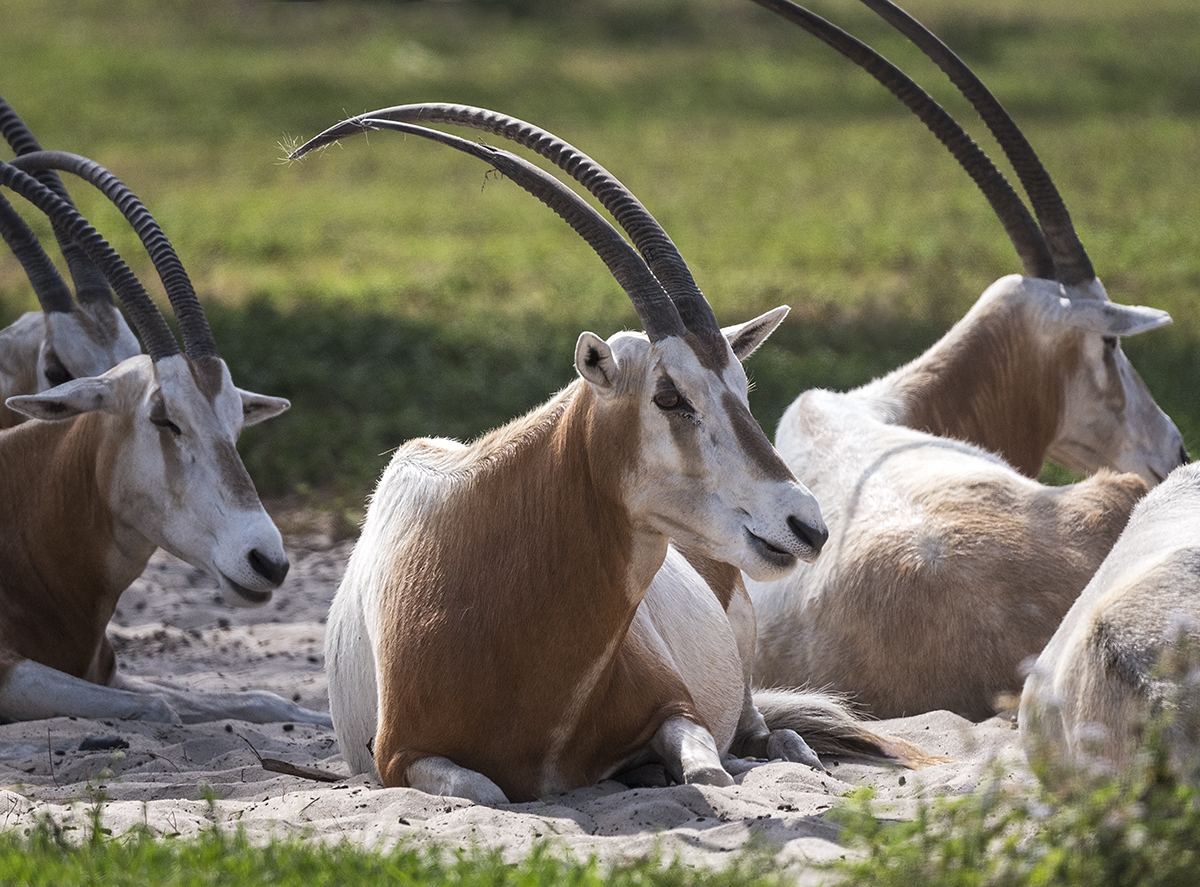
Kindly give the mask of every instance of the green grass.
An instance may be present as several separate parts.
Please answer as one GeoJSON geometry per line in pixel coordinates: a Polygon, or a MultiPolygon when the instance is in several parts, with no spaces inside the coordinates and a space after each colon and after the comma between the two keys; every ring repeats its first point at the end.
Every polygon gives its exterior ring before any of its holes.
{"type": "Polygon", "coordinates": [[[99,818],[94,819],[92,835],[79,844],[70,843],[52,824],[39,825],[28,834],[0,833],[0,884],[65,887],[100,884],[110,887],[218,887],[223,884],[239,887],[370,887],[376,885],[454,885],[458,887],[748,887],[777,887],[789,881],[773,871],[767,856],[747,853],[722,872],[698,870],[650,859],[623,865],[602,865],[594,859],[586,862],[567,861],[543,845],[518,864],[505,864],[498,854],[477,849],[419,849],[401,845],[390,851],[377,853],[349,843],[330,845],[295,838],[254,846],[240,832],[228,834],[214,826],[189,839],[159,840],[140,830],[119,836],[107,835],[99,818]]]}
{"type": "MultiPolygon", "coordinates": [[[[585,245],[556,218],[510,182],[489,179],[482,164],[429,144],[384,133],[351,141],[297,164],[282,164],[280,142],[309,136],[348,114],[416,99],[486,105],[532,120],[574,142],[623,178],[670,231],[723,322],[739,321],[783,302],[794,314],[750,364],[755,412],[769,433],[786,404],[806,386],[854,386],[912,356],[932,342],[992,280],[1019,267],[997,221],[946,152],[875,82],[795,27],[739,0],[616,0],[600,4],[339,3],[69,2],[0,0],[5,36],[0,85],[45,144],[93,156],[127,181],[160,219],[193,276],[238,384],[293,398],[291,413],[246,433],[242,448],[259,488],[272,495],[301,491],[361,502],[393,447],[416,434],[472,436],[543,400],[572,377],[571,345],[582,328],[606,334],[636,322],[627,300],[585,245]]],[[[1200,155],[1200,17],[1191,0],[1050,4],[1025,0],[966,6],[956,0],[918,0],[911,8],[962,53],[1014,112],[1055,176],[1113,298],[1170,309],[1176,327],[1128,341],[1126,349],[1195,449],[1200,443],[1195,295],[1200,286],[1200,202],[1195,199],[1195,158],[1200,155]]],[[[823,0],[816,8],[869,40],[927,84],[977,135],[981,132],[935,70],[852,0],[823,0]]],[[[84,211],[143,273],[140,250],[103,201],[75,188],[84,211]]],[[[33,305],[18,268],[0,263],[0,322],[33,305]]]]}
{"type": "Polygon", "coordinates": [[[842,839],[862,853],[838,865],[841,884],[880,887],[1030,887],[1037,885],[1132,887],[1192,887],[1200,864],[1200,791],[1153,772],[1127,781],[1080,781],[1066,793],[1042,792],[1029,797],[991,784],[969,796],[924,802],[912,821],[887,821],[866,791],[834,813],[843,826],[842,839]]]}
{"type": "MultiPolygon", "coordinates": [[[[1200,787],[1180,778],[1154,726],[1138,764],[1116,779],[1054,769],[1044,761],[1034,767],[1055,787],[1024,791],[1005,785],[1000,764],[981,788],[969,796],[923,799],[913,820],[895,820],[864,788],[825,814],[839,825],[848,854],[812,874],[844,887],[1092,887],[1192,887],[1200,861],[1200,787]]],[[[26,831],[0,831],[0,884],[43,885],[188,885],[273,885],[459,885],[463,887],[600,887],[735,887],[781,887],[795,882],[794,874],[780,871],[773,846],[751,843],[722,870],[695,869],[651,857],[615,865],[569,860],[550,844],[539,845],[518,863],[505,863],[498,852],[467,848],[397,846],[390,850],[374,850],[349,842],[330,844],[297,836],[252,844],[242,831],[225,832],[214,823],[193,837],[156,838],[146,829],[116,835],[104,826],[102,798],[89,809],[90,826],[73,834],[47,819],[26,831]]]]}

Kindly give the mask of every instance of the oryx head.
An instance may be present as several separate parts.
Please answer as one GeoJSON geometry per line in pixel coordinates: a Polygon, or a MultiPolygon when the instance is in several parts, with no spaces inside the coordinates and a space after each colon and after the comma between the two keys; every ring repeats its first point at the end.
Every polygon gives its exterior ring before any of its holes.
{"type": "Polygon", "coordinates": [[[687,547],[739,567],[754,577],[770,578],[791,569],[798,560],[812,561],[828,536],[816,502],[779,458],[748,409],[748,383],[740,362],[764,340],[787,314],[782,307],[742,325],[720,331],[720,338],[703,343],[694,335],[671,335],[656,339],[637,333],[619,333],[605,340],[588,331],[579,336],[575,356],[576,369],[596,395],[596,410],[620,417],[615,423],[598,419],[596,425],[636,441],[636,450],[624,476],[631,513],[687,547]]]}
{"type": "Polygon", "coordinates": [[[1103,468],[1137,473],[1151,486],[1163,480],[1172,469],[1189,460],[1180,432],[1157,404],[1121,348],[1121,338],[1164,326],[1172,321],[1166,312],[1148,307],[1120,305],[1108,300],[1098,279],[1086,286],[1072,287],[1041,278],[1012,275],[992,284],[995,289],[1011,287],[1030,304],[1040,307],[1040,327],[1044,335],[1044,347],[1055,367],[1046,375],[1045,387],[1058,386],[1056,394],[1063,404],[1061,421],[1046,451],[1047,457],[1072,471],[1089,474],[1103,468]]]}
{"type": "MultiPolygon", "coordinates": [[[[1058,434],[1048,450],[1049,457],[1071,469],[1090,473],[1102,467],[1137,473],[1153,485],[1188,458],[1182,435],[1156,402],[1120,348],[1119,338],[1171,322],[1165,311],[1111,303],[1075,231],[1067,209],[1049,175],[1018,126],[969,67],[925,27],[889,0],[861,0],[907,37],[942,69],[977,111],[999,143],[1025,189],[1037,220],[979,146],[924,90],[870,47],[790,0],[754,0],[812,33],[870,73],[910,108],[943,143],[982,190],[1008,234],[1024,266],[1026,280],[1035,289],[1043,288],[1039,282],[1052,282],[1052,298],[1066,300],[1059,311],[1050,312],[1072,333],[1056,345],[1075,364],[1066,379],[1064,394],[1067,409],[1058,434]]],[[[1006,278],[996,285],[1019,285],[1006,278]]]]}
{"type": "Polygon", "coordinates": [[[587,331],[580,336],[575,353],[575,367],[596,398],[597,426],[624,437],[636,451],[625,470],[626,501],[635,520],[648,523],[659,532],[765,580],[816,556],[828,535],[815,500],[784,465],[748,409],[747,380],[740,362],[778,326],[786,311],[778,309],[740,326],[722,330],[675,247],[659,224],[616,178],[565,142],[528,124],[481,109],[430,105],[381,110],[340,123],[293,152],[293,158],[350,134],[383,128],[429,138],[482,159],[555,210],[596,250],[631,299],[646,333],[620,333],[607,340],[587,331]],[[631,237],[636,249],[585,201],[551,175],[507,152],[404,121],[423,118],[481,126],[535,147],[585,184],[615,216],[631,237]]]}
{"type": "Polygon", "coordinates": [[[244,392],[234,387],[182,265],[154,220],[130,193],[118,203],[141,236],[165,285],[180,325],[184,346],[182,352],[164,320],[134,275],[100,235],[65,201],[15,165],[0,162],[0,184],[13,188],[43,210],[102,270],[122,300],[149,353],[124,360],[100,376],[76,379],[37,394],[10,398],[7,405],[31,417],[54,421],[87,415],[85,432],[99,434],[98,482],[106,487],[118,533],[132,531],[214,576],[233,604],[262,605],[282,582],[289,566],[279,532],[264,510],[234,445],[242,426],[282,413],[288,401],[244,392]]]}

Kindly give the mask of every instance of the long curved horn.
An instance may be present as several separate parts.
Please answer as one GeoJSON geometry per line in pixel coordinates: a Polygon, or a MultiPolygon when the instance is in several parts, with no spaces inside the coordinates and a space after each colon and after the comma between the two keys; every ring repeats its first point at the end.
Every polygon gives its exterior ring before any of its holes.
{"type": "Polygon", "coordinates": [[[133,192],[113,174],[94,161],[71,153],[58,151],[40,151],[19,155],[10,164],[27,172],[57,170],[71,173],[94,185],[122,212],[143,243],[162,281],[179,323],[185,352],[192,359],[217,355],[217,348],[205,315],[182,263],[157,222],[133,192]]]}
{"type": "Polygon", "coordinates": [[[75,307],[70,290],[33,232],[7,200],[0,196],[0,235],[20,262],[33,287],[43,311],[68,313],[75,307]]]}
{"type": "Polygon", "coordinates": [[[112,284],[121,299],[151,358],[156,361],[179,353],[179,347],[164,319],[134,274],[102,236],[82,217],[74,207],[32,176],[7,162],[0,161],[0,185],[11,188],[43,212],[68,235],[101,270],[112,284]]]}
{"type": "Polygon", "coordinates": [[[993,134],[1021,181],[1043,230],[1055,263],[1058,281],[1068,285],[1086,283],[1096,278],[1093,266],[1077,234],[1062,198],[1033,148],[1006,110],[968,66],[938,38],[916,19],[889,0],[861,0],[869,7],[904,35],[938,65],[975,109],[993,134]]]}
{"type": "Polygon", "coordinates": [[[983,151],[951,116],[919,86],[879,53],[828,21],[789,0],[753,0],[758,4],[797,24],[863,68],[905,104],[948,149],[985,195],[1008,235],[1028,276],[1054,279],[1055,266],[1042,231],[1012,187],[983,151]]]}
{"type": "MultiPolygon", "coordinates": [[[[546,172],[509,152],[424,127],[392,120],[358,117],[353,128],[343,131],[343,135],[383,129],[419,136],[448,146],[485,161],[550,207],[591,245],[629,296],[648,336],[654,341],[670,336],[683,336],[685,329],[676,306],[641,256],[610,223],[576,193],[546,172]]],[[[324,143],[319,136],[292,152],[289,157],[295,160],[324,143]]]]}
{"type": "Polygon", "coordinates": [[[335,125],[306,143],[298,151],[305,152],[361,130],[364,121],[375,120],[415,123],[444,123],[462,125],[490,132],[521,144],[553,162],[587,188],[614,217],[628,235],[675,304],[685,328],[703,338],[721,344],[715,353],[726,354],[718,322],[677,248],[660,224],[628,188],[596,161],[558,137],[529,123],[489,110],[459,105],[430,103],[398,106],[367,113],[335,125]]]}
{"type": "MultiPolygon", "coordinates": [[[[111,304],[114,298],[103,273],[91,262],[78,245],[55,225],[55,235],[75,286],[76,294],[81,302],[103,302],[111,304]]],[[[23,120],[6,100],[0,97],[0,132],[17,155],[41,150],[39,143],[23,120]]],[[[42,171],[35,176],[60,197],[73,205],[70,197],[60,178],[52,171],[42,171]]]]}

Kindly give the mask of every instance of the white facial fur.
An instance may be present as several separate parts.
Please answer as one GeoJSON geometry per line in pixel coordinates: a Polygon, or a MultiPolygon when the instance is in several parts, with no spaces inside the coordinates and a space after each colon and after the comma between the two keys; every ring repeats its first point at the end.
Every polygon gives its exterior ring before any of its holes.
{"type": "MultiPolygon", "coordinates": [[[[676,541],[764,580],[785,574],[800,560],[814,560],[827,534],[817,502],[783,464],[748,411],[747,378],[731,348],[722,372],[706,369],[686,341],[672,336],[651,344],[643,334],[619,333],[606,342],[586,332],[577,345],[576,366],[597,393],[600,405],[636,397],[640,454],[628,477],[629,503],[635,517],[676,541]]],[[[774,312],[766,317],[770,327],[754,342],[755,346],[783,317],[774,312]]]]}
{"type": "Polygon", "coordinates": [[[9,406],[35,418],[62,419],[97,410],[105,415],[101,463],[113,465],[108,499],[117,520],[162,548],[215,576],[231,604],[250,606],[265,604],[286,573],[287,561],[279,532],[265,512],[234,446],[242,427],[281,413],[288,401],[237,390],[223,361],[212,357],[200,368],[179,354],[156,362],[141,354],[96,377],[78,379],[41,394],[10,399],[9,406]]]}
{"type": "Polygon", "coordinates": [[[140,353],[139,343],[117,308],[109,303],[93,302],[78,305],[70,312],[49,312],[45,314],[45,330],[37,358],[37,391],[44,391],[67,380],[99,375],[126,359],[140,353]]]}
{"type": "Polygon", "coordinates": [[[1046,455],[1070,470],[1090,474],[1103,467],[1136,473],[1151,485],[1158,483],[1187,456],[1182,435],[1157,403],[1120,347],[1120,337],[1136,334],[1171,323],[1168,313],[1156,309],[1112,304],[1099,281],[1093,281],[1084,293],[1070,293],[1072,299],[1060,298],[1048,315],[1050,322],[1079,330],[1081,359],[1074,373],[1067,378],[1064,394],[1065,413],[1059,432],[1046,455]]]}

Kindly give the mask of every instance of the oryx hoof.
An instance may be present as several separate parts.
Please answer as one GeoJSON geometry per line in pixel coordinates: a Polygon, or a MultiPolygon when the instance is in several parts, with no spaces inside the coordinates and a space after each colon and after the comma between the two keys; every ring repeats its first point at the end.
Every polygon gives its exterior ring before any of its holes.
{"type": "Polygon", "coordinates": [[[721,787],[734,785],[734,779],[726,770],[719,766],[702,766],[684,772],[684,780],[686,784],[707,785],[721,787]]]}
{"type": "Polygon", "coordinates": [[[767,743],[768,756],[770,760],[781,760],[803,764],[825,773],[826,769],[810,746],[794,731],[790,729],[777,729],[770,733],[767,743]]]}

